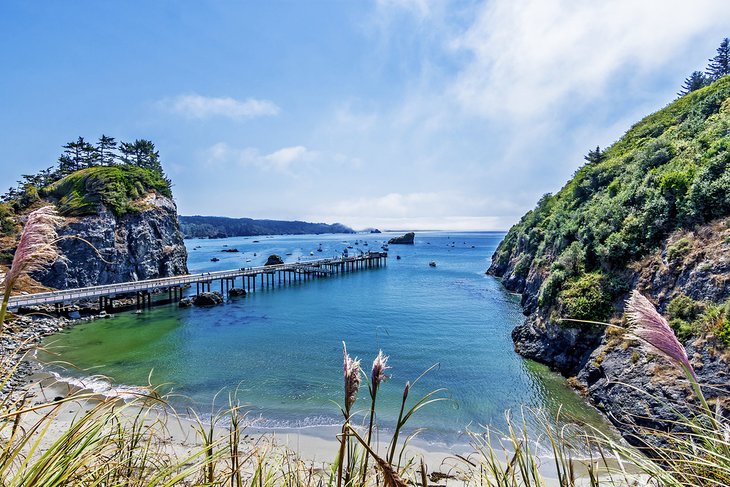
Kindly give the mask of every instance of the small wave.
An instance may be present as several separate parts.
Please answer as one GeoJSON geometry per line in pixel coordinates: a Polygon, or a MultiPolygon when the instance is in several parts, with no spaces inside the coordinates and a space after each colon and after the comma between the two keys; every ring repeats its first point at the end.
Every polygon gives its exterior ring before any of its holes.
{"type": "Polygon", "coordinates": [[[115,397],[126,399],[132,399],[144,395],[148,395],[149,391],[145,388],[137,386],[121,385],[113,385],[109,380],[99,377],[85,377],[81,378],[62,375],[54,371],[47,371],[54,377],[57,382],[65,383],[70,385],[83,391],[87,391],[94,394],[110,398],[115,397]]]}

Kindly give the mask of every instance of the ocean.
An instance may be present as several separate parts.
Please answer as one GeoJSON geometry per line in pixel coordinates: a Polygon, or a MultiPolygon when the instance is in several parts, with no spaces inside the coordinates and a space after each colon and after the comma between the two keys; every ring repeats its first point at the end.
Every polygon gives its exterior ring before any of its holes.
{"type": "MultiPolygon", "coordinates": [[[[570,389],[563,377],[514,353],[510,332],[523,318],[518,297],[507,292],[495,278],[485,275],[490,258],[505,233],[417,232],[415,245],[390,245],[387,266],[261,290],[210,308],[180,308],[173,304],[157,306],[140,314],[128,311],[116,314],[113,319],[81,323],[44,341],[49,353],[38,354],[49,368],[66,377],[102,376],[116,386],[153,385],[169,395],[168,401],[179,410],[192,408],[201,415],[229,405],[229,396],[234,394],[260,429],[312,428],[338,424],[342,418],[340,407],[343,403],[342,348],[345,341],[350,355],[359,357],[367,373],[379,349],[389,356],[389,377],[378,396],[378,420],[386,431],[396,420],[404,386],[432,367],[410,390],[409,403],[434,390],[445,399],[423,408],[409,421],[410,428],[426,428],[421,438],[449,446],[467,442],[466,431],[483,432],[485,425],[504,429],[506,413],[518,414],[523,407],[543,409],[552,414],[562,411],[598,427],[606,424],[599,414],[570,389]],[[60,367],[60,360],[74,365],[60,367]]],[[[262,265],[270,254],[278,254],[288,262],[339,255],[348,245],[351,252],[378,250],[392,234],[325,235],[241,237],[211,240],[186,240],[190,273],[198,273],[262,265]],[[235,247],[240,252],[222,252],[235,247]]],[[[355,407],[363,416],[369,405],[365,381],[355,407]]]]}

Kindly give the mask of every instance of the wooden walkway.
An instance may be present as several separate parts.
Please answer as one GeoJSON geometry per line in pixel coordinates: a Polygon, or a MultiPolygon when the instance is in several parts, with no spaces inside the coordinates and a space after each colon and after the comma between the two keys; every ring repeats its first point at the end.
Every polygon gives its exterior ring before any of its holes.
{"type": "Polygon", "coordinates": [[[213,284],[220,284],[220,292],[225,295],[229,289],[236,287],[244,289],[248,292],[255,292],[258,280],[260,288],[266,288],[338,274],[379,267],[387,263],[387,252],[370,252],[356,256],[346,256],[232,270],[211,272],[96,286],[22,295],[11,297],[8,305],[9,309],[41,305],[55,305],[58,310],[75,302],[99,300],[99,309],[112,310],[114,299],[136,297],[137,308],[151,305],[153,292],[168,291],[170,301],[179,300],[183,295],[183,289],[194,286],[196,293],[219,289],[213,284]]]}

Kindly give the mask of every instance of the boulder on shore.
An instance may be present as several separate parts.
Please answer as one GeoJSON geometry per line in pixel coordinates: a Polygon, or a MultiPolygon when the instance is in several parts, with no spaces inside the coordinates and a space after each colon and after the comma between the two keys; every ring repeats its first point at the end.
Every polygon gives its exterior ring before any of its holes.
{"type": "Polygon", "coordinates": [[[414,232],[409,232],[402,236],[391,238],[388,242],[388,244],[414,244],[415,234],[414,232]]]}
{"type": "Polygon", "coordinates": [[[236,287],[229,289],[228,292],[229,297],[246,296],[247,293],[245,289],[241,288],[234,288],[236,287]]]}
{"type": "Polygon", "coordinates": [[[265,266],[279,265],[284,263],[283,259],[278,255],[277,254],[273,254],[268,257],[268,258],[265,264],[265,266]]]}
{"type": "Polygon", "coordinates": [[[222,304],[224,300],[222,294],[216,290],[212,292],[203,292],[196,296],[192,298],[192,304],[196,306],[211,306],[215,305],[222,304]]]}

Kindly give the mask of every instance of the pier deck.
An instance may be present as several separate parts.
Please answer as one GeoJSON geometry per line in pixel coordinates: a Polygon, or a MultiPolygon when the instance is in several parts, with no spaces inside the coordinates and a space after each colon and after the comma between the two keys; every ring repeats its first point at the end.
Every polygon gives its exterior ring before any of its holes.
{"type": "Polygon", "coordinates": [[[370,252],[360,255],[320,259],[275,265],[244,268],[137,281],[22,295],[11,297],[8,305],[9,309],[16,310],[23,307],[54,304],[58,308],[80,301],[89,301],[99,299],[99,309],[113,309],[113,300],[122,297],[137,297],[137,308],[151,304],[151,293],[167,290],[171,299],[181,299],[184,287],[195,286],[196,293],[210,291],[213,283],[220,282],[220,293],[224,294],[231,288],[236,287],[236,280],[241,280],[240,287],[249,292],[255,291],[257,282],[263,288],[353,271],[379,267],[387,263],[387,252],[370,252]]]}

